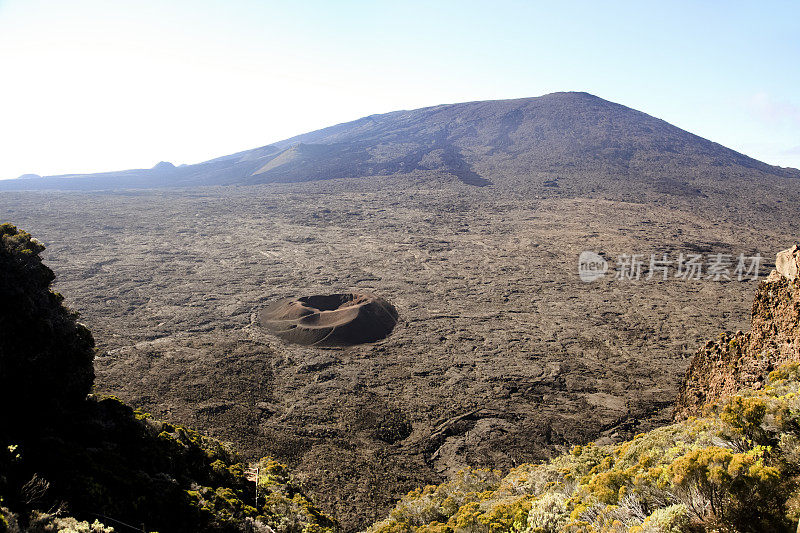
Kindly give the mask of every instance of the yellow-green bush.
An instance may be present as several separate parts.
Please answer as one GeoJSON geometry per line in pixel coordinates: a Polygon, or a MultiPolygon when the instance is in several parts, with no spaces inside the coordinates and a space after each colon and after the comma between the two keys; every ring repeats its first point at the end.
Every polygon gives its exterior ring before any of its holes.
{"type": "Polygon", "coordinates": [[[454,533],[497,533],[505,530],[523,533],[572,532],[793,531],[800,516],[800,365],[790,364],[773,371],[768,384],[760,391],[743,391],[708,408],[706,416],[659,428],[614,446],[587,445],[574,447],[570,452],[545,463],[522,465],[501,478],[493,470],[491,476],[481,478],[473,471],[466,471],[450,482],[413,491],[404,497],[388,518],[372,527],[371,532],[430,531],[454,533]]]}

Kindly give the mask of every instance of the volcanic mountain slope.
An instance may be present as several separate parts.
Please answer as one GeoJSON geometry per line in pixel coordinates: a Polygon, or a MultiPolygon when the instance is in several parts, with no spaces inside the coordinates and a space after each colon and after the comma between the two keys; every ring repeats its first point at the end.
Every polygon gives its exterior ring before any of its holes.
{"type": "Polygon", "coordinates": [[[694,180],[703,176],[724,177],[727,173],[800,177],[800,171],[771,166],[692,134],[646,114],[583,92],[567,92],[523,99],[459,103],[377,115],[307,133],[266,146],[214,159],[200,164],[177,167],[161,164],[149,170],[134,170],[86,175],[65,175],[0,183],[0,189],[93,189],[270,183],[401,174],[417,171],[430,171],[453,176],[471,185],[512,183],[541,172],[587,172],[608,174],[634,181],[642,180],[681,194],[697,192],[694,180]]]}

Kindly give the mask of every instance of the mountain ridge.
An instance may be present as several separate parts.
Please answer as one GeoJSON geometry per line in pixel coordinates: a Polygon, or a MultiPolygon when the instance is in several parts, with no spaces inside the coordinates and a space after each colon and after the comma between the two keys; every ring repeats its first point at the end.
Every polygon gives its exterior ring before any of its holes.
{"type": "Polygon", "coordinates": [[[785,178],[800,177],[800,170],[769,165],[677,127],[661,119],[584,92],[558,92],[537,97],[455,103],[371,115],[192,165],[173,167],[160,164],[151,169],[137,169],[91,174],[66,174],[34,180],[8,180],[0,183],[0,190],[64,188],[89,190],[94,189],[170,187],[213,185],[241,185],[430,172],[453,177],[467,184],[481,186],[512,179],[519,180],[538,172],[576,172],[584,174],[617,174],[635,179],[685,177],[719,172],[758,173],[785,178]]]}

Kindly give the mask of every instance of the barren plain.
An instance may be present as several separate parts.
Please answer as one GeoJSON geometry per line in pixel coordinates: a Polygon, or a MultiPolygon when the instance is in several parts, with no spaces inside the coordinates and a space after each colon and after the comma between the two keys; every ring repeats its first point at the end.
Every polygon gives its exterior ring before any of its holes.
{"type": "Polygon", "coordinates": [[[721,329],[746,329],[755,282],[667,279],[581,281],[576,271],[579,252],[589,249],[606,255],[704,253],[763,255],[762,275],[769,271],[774,253],[797,240],[799,180],[787,178],[720,182],[698,194],[667,194],[646,186],[617,184],[615,190],[592,193],[580,178],[553,180],[545,174],[498,186],[473,187],[452,177],[416,172],[408,175],[287,184],[102,192],[4,192],[0,197],[0,215],[47,244],[44,261],[57,273],[57,287],[94,333],[101,351],[96,361],[97,393],[113,394],[154,415],[189,425],[236,444],[248,458],[271,454],[291,464],[317,503],[352,531],[383,517],[398,496],[415,487],[439,481],[466,465],[504,468],[547,457],[570,443],[620,439],[668,420],[677,389],[693,351],[721,329]],[[262,331],[257,322],[258,311],[277,299],[348,291],[371,292],[390,301],[399,311],[400,321],[388,339],[342,349],[288,345],[262,331]]]}

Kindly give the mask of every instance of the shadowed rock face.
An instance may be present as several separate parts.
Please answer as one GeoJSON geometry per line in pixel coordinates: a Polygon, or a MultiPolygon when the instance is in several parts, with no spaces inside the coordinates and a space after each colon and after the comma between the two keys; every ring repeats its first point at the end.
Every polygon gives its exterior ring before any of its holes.
{"type": "Polygon", "coordinates": [[[259,312],[259,322],[262,327],[287,342],[304,345],[327,346],[343,346],[374,342],[389,335],[397,322],[398,314],[395,308],[385,300],[371,294],[359,293],[346,293],[329,295],[317,295],[279,301],[259,312]]]}
{"type": "Polygon", "coordinates": [[[11,416],[24,427],[31,421],[40,422],[39,417],[52,412],[55,406],[65,407],[82,402],[91,389],[94,378],[94,340],[89,330],[77,321],[78,315],[63,305],[63,297],[50,289],[56,275],[42,263],[40,255],[46,248],[25,232],[10,224],[0,224],[0,407],[5,415],[0,433],[12,426],[6,418],[11,416]]]}

